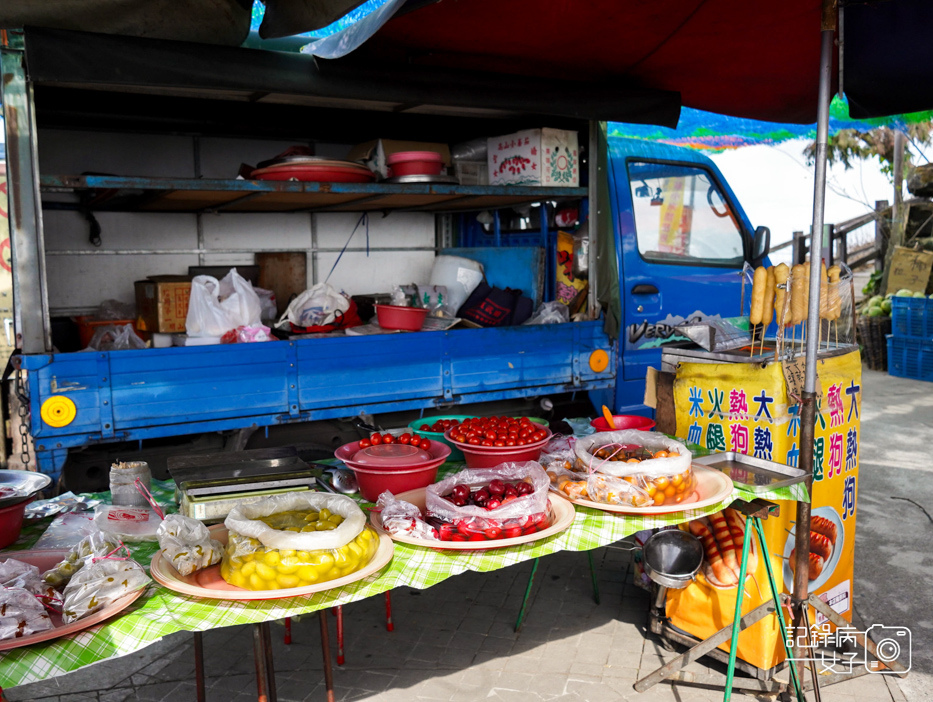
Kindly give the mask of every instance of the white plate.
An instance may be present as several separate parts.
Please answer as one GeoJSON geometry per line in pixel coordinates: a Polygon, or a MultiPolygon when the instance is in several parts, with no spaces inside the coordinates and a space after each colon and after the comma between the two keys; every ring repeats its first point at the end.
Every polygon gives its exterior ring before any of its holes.
{"type": "MultiPolygon", "coordinates": [[[[377,512],[370,512],[370,522],[378,532],[398,542],[440,550],[463,550],[468,551],[496,549],[529,543],[560,533],[570,527],[574,520],[575,510],[568,502],[560,500],[550,500],[550,515],[553,522],[547,529],[525,536],[489,541],[446,541],[421,539],[399,535],[390,535],[382,527],[381,515],[377,512]]],[[[398,499],[414,504],[424,515],[426,496],[426,488],[421,488],[396,495],[398,499]]]]}
{"type": "MultiPolygon", "coordinates": [[[[828,519],[836,524],[837,530],[837,539],[830,557],[824,564],[823,570],[818,578],[809,580],[808,590],[811,595],[824,584],[826,583],[839,561],[843,547],[845,534],[843,521],[832,506],[824,506],[811,509],[811,516],[820,516],[828,519]]],[[[793,573],[790,567],[789,556],[795,545],[796,527],[791,527],[784,549],[784,581],[788,592],[793,593],[793,573]]]]}
{"type": "MultiPolygon", "coordinates": [[[[52,629],[17,638],[0,641],[0,652],[36,643],[52,640],[69,634],[78,632],[100,623],[118,614],[127,608],[145,592],[146,588],[144,587],[120,598],[101,610],[69,624],[63,624],[58,613],[50,611],[49,615],[53,625],[52,629]]],[[[68,555],[69,550],[33,550],[29,551],[13,551],[0,553],[0,559],[14,559],[34,565],[43,573],[54,567],[68,555]]]]}
{"type": "MultiPolygon", "coordinates": [[[[378,548],[371,561],[362,569],[344,577],[312,585],[287,589],[251,591],[228,584],[221,577],[219,564],[210,567],[186,576],[181,576],[168,561],[161,556],[161,551],[157,552],[151,562],[150,573],[157,582],[170,589],[183,594],[209,599],[232,600],[267,600],[308,595],[353,583],[381,570],[391,560],[394,552],[394,546],[391,540],[380,534],[378,548]]],[[[226,546],[227,540],[227,529],[223,524],[210,527],[211,536],[226,546]]]]}
{"type": "Polygon", "coordinates": [[[733,487],[732,481],[720,471],[708,468],[694,463],[692,467],[697,483],[693,496],[678,504],[640,507],[600,503],[579,498],[572,498],[559,491],[551,491],[576,505],[603,511],[626,514],[641,514],[656,515],[673,513],[705,507],[715,504],[725,499],[732,493],[733,487]]]}

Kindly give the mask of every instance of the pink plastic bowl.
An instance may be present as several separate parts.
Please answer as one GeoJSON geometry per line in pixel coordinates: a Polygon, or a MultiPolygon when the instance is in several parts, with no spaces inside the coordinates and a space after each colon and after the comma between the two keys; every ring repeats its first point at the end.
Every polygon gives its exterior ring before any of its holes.
{"type": "Polygon", "coordinates": [[[431,456],[430,461],[422,461],[405,466],[383,467],[359,464],[352,458],[360,451],[359,442],[355,441],[344,445],[335,451],[335,457],[340,460],[356,475],[360,488],[360,494],[366,500],[374,502],[383,491],[388,490],[396,495],[409,490],[425,487],[435,481],[439,467],[450,456],[451,447],[439,441],[432,441],[428,452],[431,456]]]}
{"type": "Polygon", "coordinates": [[[548,432],[548,436],[540,441],[520,447],[495,447],[481,446],[458,442],[451,438],[451,432],[457,428],[453,427],[445,433],[445,439],[462,452],[468,468],[488,468],[495,467],[503,463],[512,462],[534,461],[538,459],[544,446],[550,441],[552,434],[548,428],[535,424],[535,426],[548,432]]]}
{"type": "Polygon", "coordinates": [[[443,168],[443,159],[439,153],[430,151],[407,151],[392,154],[387,157],[386,161],[391,177],[396,177],[410,175],[439,175],[443,168]]]}
{"type": "Polygon", "coordinates": [[[419,331],[422,327],[428,310],[424,308],[418,308],[376,304],[377,319],[379,326],[385,329],[394,329],[412,331],[419,331]]]}
{"type": "Polygon", "coordinates": [[[595,428],[597,432],[601,432],[631,429],[645,431],[649,431],[655,427],[656,422],[649,418],[636,415],[613,415],[614,427],[609,427],[604,417],[598,417],[591,421],[590,425],[595,428]]]}

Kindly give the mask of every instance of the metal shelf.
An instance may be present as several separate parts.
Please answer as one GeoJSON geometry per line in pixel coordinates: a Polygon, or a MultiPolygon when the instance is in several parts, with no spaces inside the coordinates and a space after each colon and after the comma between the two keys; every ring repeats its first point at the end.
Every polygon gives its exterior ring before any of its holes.
{"type": "MultiPolygon", "coordinates": [[[[39,178],[42,193],[68,193],[90,195],[89,201],[81,207],[97,211],[139,211],[177,213],[218,212],[289,212],[419,210],[438,212],[472,211],[516,206],[549,200],[559,201],[586,197],[589,191],[584,187],[476,186],[428,184],[337,183],[107,176],[44,175],[39,178]]],[[[47,201],[42,206],[51,209],[78,209],[78,204],[47,201]]]]}

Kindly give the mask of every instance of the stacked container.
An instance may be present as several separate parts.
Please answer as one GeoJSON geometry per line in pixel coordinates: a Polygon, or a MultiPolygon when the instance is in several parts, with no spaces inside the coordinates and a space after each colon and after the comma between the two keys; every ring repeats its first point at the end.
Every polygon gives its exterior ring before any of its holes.
{"type": "Polygon", "coordinates": [[[889,375],[927,381],[933,381],[933,299],[904,297],[893,297],[892,302],[892,334],[887,336],[889,375]]]}

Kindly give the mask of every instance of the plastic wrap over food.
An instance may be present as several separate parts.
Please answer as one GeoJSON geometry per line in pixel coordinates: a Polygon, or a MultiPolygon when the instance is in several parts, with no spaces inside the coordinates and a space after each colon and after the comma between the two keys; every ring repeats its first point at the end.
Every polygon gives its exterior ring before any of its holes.
{"type": "Polygon", "coordinates": [[[439,538],[437,530],[424,521],[420,510],[417,506],[397,498],[389,491],[385,491],[378,498],[376,507],[380,514],[383,530],[392,535],[400,535],[418,539],[435,540],[439,538]]]}
{"type": "Polygon", "coordinates": [[[92,560],[73,577],[63,591],[62,622],[69,624],[106,607],[122,597],[143,588],[149,583],[150,579],[141,565],[130,558],[104,558],[97,560],[92,560]]]}
{"type": "Polygon", "coordinates": [[[185,576],[220,562],[223,555],[224,547],[219,541],[212,539],[206,526],[199,520],[177,514],[170,514],[165,517],[156,532],[163,557],[167,559],[180,575],[185,576]]]}
{"type": "Polygon", "coordinates": [[[65,559],[44,574],[42,579],[48,584],[57,589],[67,584],[74,575],[82,569],[88,557],[95,557],[102,558],[122,547],[121,542],[113,537],[96,531],[83,539],[73,547],[65,559]]]}
{"type": "Polygon", "coordinates": [[[438,528],[440,539],[456,541],[473,540],[490,540],[519,537],[548,527],[548,476],[537,461],[519,463],[505,463],[495,468],[481,469],[467,469],[426,488],[426,515],[429,523],[438,528]]]}
{"type": "Polygon", "coordinates": [[[638,490],[616,489],[610,490],[616,498],[627,499],[630,494],[633,501],[621,503],[636,506],[653,505],[657,506],[677,504],[690,501],[695,492],[696,480],[691,465],[692,457],[687,447],[659,433],[628,430],[626,431],[603,432],[579,439],[575,447],[576,458],[575,465],[577,471],[623,479],[638,490]]]}
{"type": "Polygon", "coordinates": [[[643,474],[650,477],[663,476],[671,476],[682,473],[690,468],[692,457],[690,451],[682,444],[658,432],[647,432],[635,430],[623,430],[610,432],[602,432],[586,437],[579,438],[575,446],[577,461],[577,468],[592,472],[596,471],[609,475],[624,477],[630,475],[643,474]],[[637,451],[637,449],[645,449],[644,458],[630,461],[612,459],[621,458],[626,451],[637,451]],[[609,448],[609,458],[598,457],[596,452],[603,448],[609,448]],[[668,454],[662,457],[648,457],[649,451],[652,456],[662,453],[668,454]]]}
{"type": "Polygon", "coordinates": [[[53,625],[45,607],[35,595],[21,588],[0,589],[0,640],[19,638],[51,629],[53,625]]]}
{"type": "Polygon", "coordinates": [[[647,506],[653,503],[653,499],[642,489],[626,479],[598,473],[592,473],[587,476],[586,483],[588,499],[594,502],[613,505],[625,505],[637,507],[647,506]]]}
{"type": "Polygon", "coordinates": [[[586,473],[573,471],[567,467],[566,461],[555,461],[550,464],[546,471],[550,481],[550,486],[552,490],[559,492],[573,499],[590,499],[587,481],[588,477],[586,473]]]}
{"type": "Polygon", "coordinates": [[[224,523],[228,531],[258,540],[264,546],[275,549],[312,551],[317,550],[337,549],[349,543],[359,535],[366,523],[366,517],[355,501],[347,496],[308,492],[294,492],[271,496],[253,503],[237,505],[231,510],[224,523]],[[329,513],[344,518],[333,530],[298,532],[274,528],[261,519],[278,513],[302,511],[318,513],[325,508],[329,513]]]}
{"type": "Polygon", "coordinates": [[[100,531],[122,541],[136,542],[145,541],[157,542],[157,531],[162,519],[159,513],[148,507],[135,507],[111,505],[98,505],[95,509],[94,523],[100,531]]]}
{"type": "Polygon", "coordinates": [[[33,594],[52,599],[56,597],[55,589],[43,580],[38,568],[31,564],[12,559],[0,560],[0,588],[18,588],[23,589],[33,594]]]}
{"type": "Polygon", "coordinates": [[[365,526],[365,516],[355,502],[347,496],[316,493],[288,493],[270,497],[250,504],[236,506],[227,517],[228,541],[221,565],[221,576],[232,585],[252,590],[272,590],[309,586],[349,575],[369,564],[378,547],[378,536],[365,526]]]}

